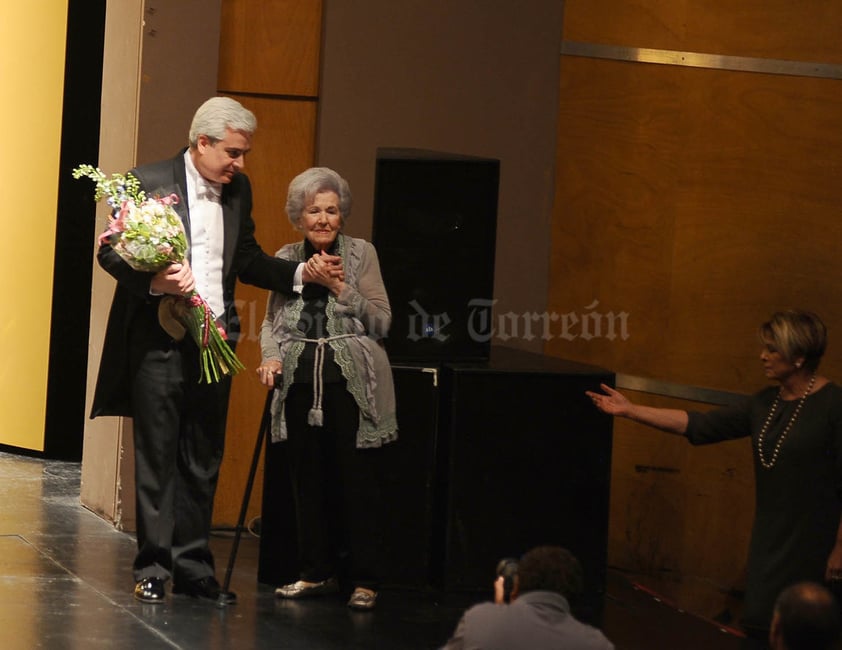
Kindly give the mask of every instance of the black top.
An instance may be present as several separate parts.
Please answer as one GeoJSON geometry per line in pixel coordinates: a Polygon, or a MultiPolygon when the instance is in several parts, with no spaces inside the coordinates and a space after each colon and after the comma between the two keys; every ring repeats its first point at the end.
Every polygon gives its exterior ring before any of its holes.
{"type": "MultiPolygon", "coordinates": [[[[328,337],[326,310],[330,293],[327,287],[314,283],[305,284],[301,295],[304,303],[297,328],[302,336],[311,340],[328,337]]],[[[316,343],[309,342],[305,344],[298,361],[294,377],[294,383],[314,383],[314,364],[316,348],[316,343]]],[[[332,383],[344,381],[341,371],[336,363],[333,348],[329,345],[325,345],[322,378],[323,383],[332,383]]],[[[306,260],[318,252],[306,238],[304,242],[306,260]]],[[[331,255],[337,255],[337,245],[336,240],[326,252],[331,255]]]]}
{"type": "MultiPolygon", "coordinates": [[[[755,471],[756,495],[756,510],[749,551],[743,625],[748,628],[768,629],[776,596],[788,585],[805,580],[823,583],[827,559],[835,543],[842,510],[839,499],[842,492],[842,388],[830,382],[808,397],[782,444],[776,462],[768,469],[760,464],[757,448],[759,436],[778,391],[777,387],[769,387],[747,399],[742,407],[721,408],[705,413],[691,412],[686,436],[693,445],[751,436],[755,471]]],[[[778,438],[786,428],[800,400],[780,401],[764,436],[764,458],[768,464],[778,438]]]]}

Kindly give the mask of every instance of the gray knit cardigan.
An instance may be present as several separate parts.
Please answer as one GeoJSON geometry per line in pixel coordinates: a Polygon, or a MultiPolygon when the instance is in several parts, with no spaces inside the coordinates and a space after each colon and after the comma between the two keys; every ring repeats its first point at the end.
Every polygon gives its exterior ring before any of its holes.
{"type": "MultiPolygon", "coordinates": [[[[378,447],[397,438],[394,388],[391,367],[382,343],[391,323],[391,311],[374,246],[365,240],[338,234],[336,253],[342,257],[345,276],[345,287],[340,295],[328,294],[325,328],[329,337],[351,334],[355,336],[329,340],[336,361],[359,408],[359,427],[357,433],[357,448],[378,447]]],[[[303,300],[300,294],[290,298],[274,291],[269,298],[260,338],[263,362],[274,359],[282,362],[282,385],[275,392],[272,404],[271,440],[275,442],[287,439],[284,403],[304,345],[314,345],[300,340],[301,334],[297,327],[303,308],[303,300]]],[[[275,255],[282,259],[305,262],[304,241],[284,246],[275,255]]]]}

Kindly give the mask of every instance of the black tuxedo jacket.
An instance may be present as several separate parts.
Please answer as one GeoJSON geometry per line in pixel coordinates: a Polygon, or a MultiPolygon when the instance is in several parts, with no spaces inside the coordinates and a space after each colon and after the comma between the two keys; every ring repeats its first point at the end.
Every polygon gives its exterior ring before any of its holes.
{"type": "MultiPolygon", "coordinates": [[[[132,336],[133,327],[157,327],[157,312],[160,298],[149,294],[153,274],[133,270],[107,243],[98,250],[98,262],[117,282],[108,321],[91,416],[114,415],[133,416],[130,397],[131,380],[129,359],[141,356],[144,337],[132,336]]],[[[244,174],[236,174],[230,183],[223,186],[221,199],[224,225],[223,278],[224,313],[217,316],[223,323],[231,341],[236,341],[239,333],[239,322],[234,303],[234,291],[237,279],[270,290],[290,294],[297,264],[268,255],[261,249],[254,236],[255,225],[251,216],[252,194],[249,180],[244,174]]],[[[190,242],[190,217],[187,196],[186,174],[183,149],[175,158],[134,168],[130,173],[140,180],[142,189],[150,196],[176,193],[180,200],[174,207],[181,218],[190,242]]]]}

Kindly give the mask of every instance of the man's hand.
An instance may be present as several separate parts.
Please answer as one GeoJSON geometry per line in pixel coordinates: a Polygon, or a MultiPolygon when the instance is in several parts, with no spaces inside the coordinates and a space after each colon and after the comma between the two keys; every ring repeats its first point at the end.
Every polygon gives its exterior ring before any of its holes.
{"type": "Polygon", "coordinates": [[[305,264],[302,273],[302,281],[305,283],[316,283],[330,288],[338,282],[344,281],[344,270],[341,257],[330,255],[322,251],[312,256],[305,264]]]}
{"type": "Polygon", "coordinates": [[[149,289],[154,293],[163,294],[183,295],[192,292],[195,288],[195,282],[189,262],[186,260],[181,264],[172,264],[165,269],[157,273],[153,278],[149,289]]]}

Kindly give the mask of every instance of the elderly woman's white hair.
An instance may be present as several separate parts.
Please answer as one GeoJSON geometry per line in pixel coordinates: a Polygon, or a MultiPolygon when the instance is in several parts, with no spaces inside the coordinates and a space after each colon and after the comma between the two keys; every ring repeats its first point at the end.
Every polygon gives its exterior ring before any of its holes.
{"type": "Polygon", "coordinates": [[[339,198],[339,208],[342,225],[351,213],[352,196],[348,182],[332,169],[325,167],[312,167],[299,174],[290,182],[285,209],[289,219],[293,226],[297,226],[304,210],[317,193],[333,191],[339,198]]]}
{"type": "Polygon", "coordinates": [[[213,97],[204,102],[197,110],[193,118],[189,132],[189,143],[192,148],[196,147],[200,135],[205,135],[215,141],[223,140],[226,135],[226,129],[245,132],[250,135],[254,133],[257,127],[257,121],[255,115],[235,100],[227,97],[213,97]]]}

